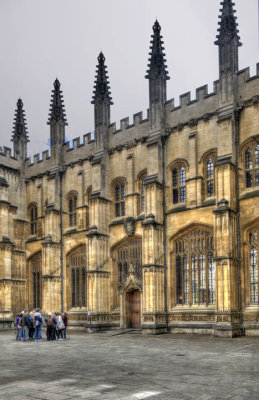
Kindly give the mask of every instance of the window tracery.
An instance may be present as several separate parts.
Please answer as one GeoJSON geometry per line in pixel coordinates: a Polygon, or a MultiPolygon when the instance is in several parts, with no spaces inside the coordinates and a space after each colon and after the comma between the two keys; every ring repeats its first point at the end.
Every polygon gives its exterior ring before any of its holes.
{"type": "Polygon", "coordinates": [[[29,206],[28,210],[30,222],[30,231],[31,235],[37,235],[37,219],[38,215],[37,206],[36,204],[33,204],[29,206]]]}
{"type": "Polygon", "coordinates": [[[118,217],[125,216],[125,201],[126,191],[126,187],[124,182],[117,182],[114,186],[114,199],[115,213],[115,217],[118,217]]]}
{"type": "Polygon", "coordinates": [[[68,215],[69,227],[73,227],[76,226],[77,222],[77,197],[76,193],[71,193],[67,198],[68,211],[68,215]]]}
{"type": "Polygon", "coordinates": [[[118,278],[118,284],[121,288],[126,282],[129,272],[130,267],[134,273],[139,280],[143,279],[141,275],[142,274],[141,265],[141,240],[135,238],[129,242],[122,245],[117,249],[117,253],[116,258],[117,258],[118,278]]]}
{"type": "Polygon", "coordinates": [[[245,187],[248,188],[258,187],[259,185],[259,147],[256,143],[252,143],[245,149],[244,154],[244,158],[245,180],[245,187]]]}
{"type": "Polygon", "coordinates": [[[186,170],[185,166],[180,164],[180,165],[175,166],[172,171],[172,175],[173,199],[173,204],[181,203],[185,203],[186,201],[186,170]]]}
{"type": "Polygon", "coordinates": [[[71,285],[70,290],[71,294],[71,298],[69,302],[72,307],[86,307],[86,261],[85,246],[81,246],[81,247],[73,252],[68,258],[68,264],[70,268],[71,274],[71,285]]]}
{"type": "Polygon", "coordinates": [[[259,237],[259,228],[255,228],[249,232],[249,267],[250,289],[250,303],[253,304],[259,304],[258,287],[258,265],[259,237]]]}
{"type": "Polygon", "coordinates": [[[176,304],[215,304],[215,265],[213,259],[213,235],[211,231],[201,227],[202,228],[196,228],[185,233],[174,241],[173,258],[173,263],[175,264],[176,298],[176,304]]]}

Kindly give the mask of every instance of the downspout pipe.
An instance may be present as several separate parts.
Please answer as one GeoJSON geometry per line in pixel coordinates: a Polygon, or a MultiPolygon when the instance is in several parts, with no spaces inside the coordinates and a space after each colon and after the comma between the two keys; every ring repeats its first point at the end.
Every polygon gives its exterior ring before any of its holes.
{"type": "Polygon", "coordinates": [[[168,277],[167,254],[167,229],[166,206],[166,175],[165,154],[165,150],[167,134],[165,132],[165,134],[161,136],[162,150],[162,176],[163,198],[163,244],[164,266],[164,308],[166,320],[166,324],[167,332],[169,329],[168,305],[168,277]]]}
{"type": "Polygon", "coordinates": [[[60,268],[61,288],[60,294],[61,296],[61,313],[65,312],[64,311],[64,275],[63,254],[63,194],[63,177],[64,171],[62,167],[59,171],[59,175],[60,191],[59,190],[60,198],[60,268]]]}

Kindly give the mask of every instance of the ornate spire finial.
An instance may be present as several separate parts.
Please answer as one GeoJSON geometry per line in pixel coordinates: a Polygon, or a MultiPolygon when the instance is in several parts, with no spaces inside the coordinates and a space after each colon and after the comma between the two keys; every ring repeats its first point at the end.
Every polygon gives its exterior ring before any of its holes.
{"type": "Polygon", "coordinates": [[[17,102],[17,108],[15,112],[15,115],[13,129],[12,133],[13,133],[11,141],[16,142],[22,139],[26,142],[25,143],[29,142],[29,139],[27,129],[27,125],[25,116],[25,112],[23,108],[23,103],[21,99],[19,98],[17,102]]]}
{"type": "Polygon", "coordinates": [[[147,79],[152,79],[156,78],[161,77],[167,80],[171,79],[168,75],[167,66],[165,63],[166,62],[165,55],[163,52],[164,48],[162,38],[163,38],[160,34],[161,29],[160,25],[156,18],[156,20],[153,26],[153,32],[150,49],[151,49],[148,67],[147,74],[145,77],[147,79]]]}
{"type": "Polygon", "coordinates": [[[225,0],[220,3],[223,7],[220,9],[221,13],[220,17],[219,15],[220,20],[218,23],[220,27],[218,29],[219,34],[217,36],[217,40],[215,41],[215,45],[223,45],[235,39],[237,40],[237,45],[242,47],[242,43],[240,41],[240,36],[238,35],[239,31],[238,28],[238,24],[236,21],[237,18],[233,15],[237,12],[233,9],[235,4],[231,1],[233,0],[225,0]]]}
{"type": "Polygon", "coordinates": [[[98,57],[98,64],[96,67],[96,79],[95,81],[93,94],[91,103],[95,105],[97,101],[101,102],[103,101],[110,105],[114,104],[113,103],[112,101],[109,83],[108,75],[106,70],[107,68],[105,64],[105,58],[102,52],[103,51],[101,51],[98,57]]]}
{"type": "Polygon", "coordinates": [[[57,77],[54,83],[54,90],[52,90],[51,100],[49,118],[47,124],[47,125],[51,125],[51,123],[56,123],[60,121],[60,120],[65,124],[63,125],[68,125],[66,117],[64,105],[62,92],[60,89],[60,83],[57,77]]]}

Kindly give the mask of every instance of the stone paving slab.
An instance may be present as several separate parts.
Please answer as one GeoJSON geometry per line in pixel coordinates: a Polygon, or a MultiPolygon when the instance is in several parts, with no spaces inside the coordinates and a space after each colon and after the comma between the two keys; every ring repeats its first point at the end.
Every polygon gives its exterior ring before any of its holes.
{"type": "Polygon", "coordinates": [[[114,400],[224,400],[259,400],[259,338],[246,337],[231,339],[189,335],[177,335],[143,336],[137,332],[115,335],[113,333],[71,334],[66,341],[48,342],[44,340],[39,343],[29,342],[25,343],[15,341],[13,333],[0,332],[0,400],[70,400],[75,399],[114,400]]]}

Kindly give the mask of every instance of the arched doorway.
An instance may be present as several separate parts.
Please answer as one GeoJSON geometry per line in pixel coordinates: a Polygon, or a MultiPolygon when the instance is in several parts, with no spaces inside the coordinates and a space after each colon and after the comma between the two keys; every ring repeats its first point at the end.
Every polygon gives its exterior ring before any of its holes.
{"type": "Polygon", "coordinates": [[[140,328],[141,324],[141,304],[142,282],[142,242],[140,237],[133,236],[121,242],[117,246],[113,248],[113,264],[112,279],[114,291],[113,300],[113,309],[120,313],[120,326],[123,328],[140,328]]]}
{"type": "Polygon", "coordinates": [[[141,324],[141,294],[140,290],[136,289],[127,292],[126,295],[126,324],[128,328],[140,328],[141,324]]]}

